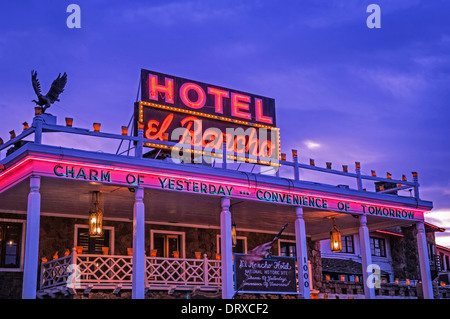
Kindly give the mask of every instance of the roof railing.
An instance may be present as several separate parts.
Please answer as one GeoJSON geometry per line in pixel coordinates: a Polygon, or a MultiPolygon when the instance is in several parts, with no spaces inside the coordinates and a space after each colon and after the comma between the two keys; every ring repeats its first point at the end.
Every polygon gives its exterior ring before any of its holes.
{"type": "MultiPolygon", "coordinates": [[[[395,193],[399,190],[413,189],[415,198],[419,201],[419,185],[417,172],[412,172],[413,177],[413,181],[407,181],[404,174],[401,180],[391,178],[389,172],[386,178],[378,177],[373,170],[371,175],[365,175],[361,173],[361,167],[359,162],[355,162],[355,173],[348,172],[348,165],[343,165],[342,171],[331,168],[331,163],[328,163],[326,168],[315,166],[313,159],[310,159],[310,164],[303,164],[298,161],[298,152],[294,148],[292,151],[292,161],[286,161],[286,154],[282,153],[280,159],[260,157],[228,151],[225,143],[219,150],[188,144],[182,144],[173,142],[148,139],[144,137],[143,126],[138,126],[138,132],[137,136],[133,136],[122,134],[105,133],[99,131],[99,125],[92,131],[88,129],[59,125],[56,124],[56,117],[48,114],[35,115],[31,127],[26,126],[21,134],[17,136],[11,133],[11,139],[4,143],[0,138],[0,152],[12,146],[14,147],[27,137],[34,133],[34,144],[42,144],[42,133],[53,132],[75,134],[86,136],[105,138],[126,141],[135,145],[120,153],[117,150],[116,155],[120,155],[127,152],[128,156],[131,149],[135,151],[134,157],[143,158],[144,154],[144,142],[148,145],[158,145],[163,148],[190,153],[188,158],[191,159],[191,154],[198,154],[213,159],[210,163],[221,163],[220,168],[225,169],[229,168],[229,163],[235,163],[248,162],[256,165],[258,161],[267,163],[275,168],[275,175],[279,178],[279,170],[276,168],[285,166],[292,167],[293,171],[293,180],[300,181],[300,169],[304,169],[319,172],[348,177],[356,179],[357,190],[362,191],[366,191],[363,187],[363,180],[369,180],[390,185],[396,184],[396,187],[384,189],[379,189],[378,193],[395,193]],[[223,158],[227,158],[224,162],[223,158]]],[[[180,159],[180,161],[185,163],[188,161],[180,159]]],[[[4,158],[0,163],[5,162],[4,158]]],[[[0,165],[0,173],[2,169],[0,165]]]]}

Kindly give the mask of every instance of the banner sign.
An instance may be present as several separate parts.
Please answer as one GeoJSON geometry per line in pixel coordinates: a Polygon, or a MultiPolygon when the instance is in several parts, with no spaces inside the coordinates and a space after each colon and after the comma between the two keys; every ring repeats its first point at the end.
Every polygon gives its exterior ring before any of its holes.
{"type": "Polygon", "coordinates": [[[18,177],[23,172],[29,173],[31,169],[41,176],[45,176],[64,179],[118,185],[122,185],[126,187],[142,187],[167,191],[187,193],[236,198],[322,210],[333,211],[350,214],[363,214],[394,219],[424,221],[424,212],[429,209],[410,207],[397,203],[382,202],[365,198],[353,198],[332,193],[320,192],[301,189],[293,189],[289,187],[276,187],[262,184],[256,185],[250,185],[247,181],[243,182],[233,179],[188,173],[179,174],[169,170],[153,169],[141,169],[53,159],[47,159],[36,157],[29,157],[14,166],[18,166],[0,174],[2,179],[8,178],[9,175],[18,177]]]}
{"type": "MultiPolygon", "coordinates": [[[[231,159],[249,162],[255,162],[261,164],[278,166],[278,162],[280,154],[279,137],[279,130],[276,126],[275,109],[274,99],[191,80],[146,70],[141,70],[141,101],[135,104],[135,116],[144,126],[144,137],[157,142],[144,144],[151,147],[168,149],[157,141],[169,141],[181,144],[190,144],[194,146],[206,148],[216,151],[223,148],[223,144],[226,143],[227,151],[238,155],[231,159]]],[[[170,150],[179,148],[169,147],[170,150]]]]}
{"type": "Polygon", "coordinates": [[[264,259],[259,262],[253,263],[247,262],[245,254],[234,254],[234,260],[235,288],[237,293],[244,292],[279,293],[297,293],[295,257],[291,257],[273,256],[268,259],[264,259]]]}

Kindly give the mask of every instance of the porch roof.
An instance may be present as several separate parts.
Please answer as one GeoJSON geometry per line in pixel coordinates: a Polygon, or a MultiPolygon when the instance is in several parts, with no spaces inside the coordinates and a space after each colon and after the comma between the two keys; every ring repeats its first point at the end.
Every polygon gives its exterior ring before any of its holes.
{"type": "Polygon", "coordinates": [[[25,213],[27,208],[27,198],[29,191],[29,178],[32,174],[41,176],[41,213],[55,215],[88,218],[91,192],[97,190],[103,192],[105,219],[131,220],[135,196],[132,192],[137,182],[131,183],[132,177],[126,181],[128,174],[133,174],[137,178],[142,176],[145,193],[146,221],[152,223],[165,223],[206,227],[219,227],[220,198],[229,193],[196,192],[176,189],[177,178],[183,178],[192,182],[203,181],[207,184],[222,185],[225,192],[226,186],[235,187],[231,196],[231,212],[238,229],[276,233],[288,221],[289,225],[285,233],[294,233],[295,210],[293,203],[264,199],[264,192],[256,193],[258,189],[267,190],[268,194],[278,194],[283,198],[287,198],[287,194],[303,194],[307,197],[325,200],[348,202],[349,210],[340,210],[330,206],[321,205],[303,205],[307,234],[314,240],[328,238],[331,222],[326,218],[334,217],[343,235],[358,232],[359,224],[358,216],[363,211],[353,210],[351,206],[359,206],[378,205],[397,208],[417,212],[413,219],[391,218],[396,215],[386,216],[366,211],[369,231],[410,224],[423,219],[423,212],[432,209],[432,203],[414,198],[339,188],[335,186],[315,183],[202,165],[179,164],[158,160],[79,150],[32,143],[28,143],[1,161],[7,167],[0,175],[0,211],[6,212],[25,213]],[[111,172],[110,180],[101,180],[63,176],[66,168],[78,170],[84,167],[84,175],[90,167],[111,172]],[[173,179],[172,187],[169,187],[169,179],[173,179]],[[122,178],[115,178],[120,173],[122,178]]]}

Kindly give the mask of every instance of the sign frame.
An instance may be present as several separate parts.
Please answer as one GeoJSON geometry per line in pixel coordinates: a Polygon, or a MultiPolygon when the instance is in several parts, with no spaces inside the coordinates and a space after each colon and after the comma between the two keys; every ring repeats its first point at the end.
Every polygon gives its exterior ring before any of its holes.
{"type": "MultiPolygon", "coordinates": [[[[288,256],[271,256],[268,258],[263,258],[260,262],[251,264],[244,260],[248,254],[234,253],[234,275],[233,275],[235,286],[235,294],[249,293],[270,294],[300,294],[297,282],[296,258],[288,256]],[[256,268],[258,264],[265,262],[264,265],[259,265],[262,267],[268,267],[270,265],[269,269],[278,262],[285,262],[287,266],[292,267],[288,270],[278,269],[272,269],[256,270],[250,271],[250,275],[262,275],[258,280],[263,280],[259,286],[266,286],[267,289],[270,285],[272,279],[277,279],[278,281],[280,277],[275,277],[278,276],[286,275],[292,278],[285,277],[284,279],[289,279],[288,289],[284,290],[276,290],[266,289],[258,290],[259,289],[251,290],[247,290],[244,288],[246,281],[243,282],[242,278],[242,272],[241,267],[237,267],[237,264],[248,263],[248,268],[246,269],[256,268]],[[284,274],[283,272],[287,272],[289,270],[289,273],[284,274]],[[275,278],[269,277],[274,276],[275,278]]],[[[279,268],[284,266],[275,266],[279,268]]]]}

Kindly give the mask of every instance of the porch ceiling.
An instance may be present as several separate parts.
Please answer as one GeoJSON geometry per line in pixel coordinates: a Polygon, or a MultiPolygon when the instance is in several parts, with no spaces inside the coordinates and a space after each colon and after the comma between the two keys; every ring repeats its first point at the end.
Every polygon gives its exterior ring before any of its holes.
{"type": "MultiPolygon", "coordinates": [[[[87,218],[90,205],[92,191],[101,191],[104,203],[104,219],[132,220],[133,216],[134,195],[127,187],[89,182],[43,177],[41,181],[41,213],[83,218],[87,218]]],[[[151,222],[216,227],[220,227],[220,197],[215,196],[150,189],[146,189],[144,199],[146,215],[145,220],[151,222]]],[[[285,223],[290,223],[285,232],[294,234],[295,210],[293,206],[239,199],[231,199],[231,209],[233,220],[237,226],[238,230],[251,230],[277,233],[285,223]]],[[[358,232],[359,222],[358,218],[348,214],[305,208],[304,213],[307,235],[316,240],[328,238],[332,223],[327,217],[336,217],[336,222],[343,235],[358,232]]],[[[0,212],[26,213],[27,208],[27,199],[29,191],[29,178],[0,194],[0,212]]],[[[412,222],[388,219],[381,217],[368,216],[368,226],[371,231],[383,229],[399,225],[407,225],[412,222]]]]}

